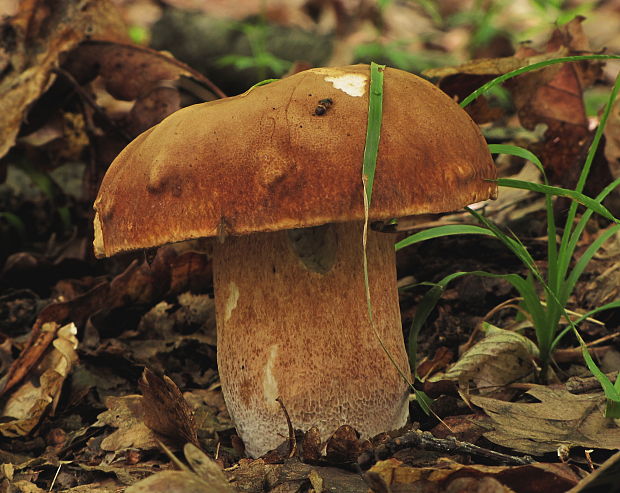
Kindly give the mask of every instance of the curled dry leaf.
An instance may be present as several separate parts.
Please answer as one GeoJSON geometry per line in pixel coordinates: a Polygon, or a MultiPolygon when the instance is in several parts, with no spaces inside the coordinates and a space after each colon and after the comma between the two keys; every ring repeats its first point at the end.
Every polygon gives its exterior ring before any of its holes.
{"type": "Polygon", "coordinates": [[[537,463],[523,466],[500,466],[464,465],[442,458],[435,467],[410,467],[393,458],[376,463],[369,472],[378,474],[393,491],[486,491],[497,493],[526,492],[535,493],[558,493],[563,492],[577,484],[580,478],[569,465],[537,463]]]}
{"type": "Polygon", "coordinates": [[[14,143],[19,129],[29,107],[49,86],[53,78],[52,69],[58,65],[60,56],[70,50],[87,37],[94,39],[126,39],[125,31],[115,6],[108,0],[85,0],[78,2],[71,0],[64,0],[53,2],[46,0],[25,0],[19,3],[19,9],[16,15],[5,20],[2,29],[3,36],[0,79],[0,98],[3,102],[3,110],[0,115],[0,134],[4,137],[0,143],[0,157],[4,156],[14,143]]]}
{"type": "Polygon", "coordinates": [[[78,358],[76,352],[78,344],[76,326],[72,323],[59,328],[56,323],[47,323],[42,326],[42,333],[54,335],[52,346],[46,353],[37,365],[29,374],[29,378],[23,382],[12,394],[6,402],[2,410],[3,421],[0,425],[0,434],[6,437],[15,437],[28,435],[39,423],[43,416],[47,414],[53,415],[59,400],[63,384],[78,358]]]}
{"type": "Polygon", "coordinates": [[[311,462],[320,460],[322,453],[322,446],[320,433],[317,427],[313,426],[305,433],[301,442],[301,457],[304,462],[311,462]]]}
{"type": "Polygon", "coordinates": [[[195,421],[193,413],[176,384],[167,376],[159,377],[147,368],[143,372],[139,385],[143,395],[142,405],[144,410],[144,423],[152,430],[175,441],[183,443],[188,442],[199,448],[195,421]]]}
{"type": "Polygon", "coordinates": [[[66,62],[65,67],[70,72],[80,81],[86,81],[98,75],[103,79],[106,90],[114,97],[121,100],[130,101],[143,97],[161,85],[162,81],[175,81],[184,76],[192,78],[205,85],[219,97],[224,97],[223,93],[200,73],[166,53],[157,51],[143,46],[107,41],[86,41],[76,48],[66,62]]]}
{"type": "Polygon", "coordinates": [[[511,383],[532,381],[536,368],[533,360],[537,353],[535,345],[527,338],[515,332],[501,329],[489,325],[484,338],[475,344],[461,356],[457,362],[444,373],[433,376],[431,380],[445,379],[458,381],[462,389],[477,389],[482,395],[496,392],[511,383]]]}
{"type": "Polygon", "coordinates": [[[526,454],[539,455],[557,450],[560,445],[579,446],[590,448],[616,449],[620,443],[620,428],[614,421],[604,417],[605,399],[604,394],[573,394],[563,389],[555,389],[544,386],[535,386],[526,393],[539,401],[534,403],[508,402],[481,396],[470,396],[471,402],[482,408],[489,417],[489,425],[495,429],[484,434],[485,438],[495,443],[526,454]]]}

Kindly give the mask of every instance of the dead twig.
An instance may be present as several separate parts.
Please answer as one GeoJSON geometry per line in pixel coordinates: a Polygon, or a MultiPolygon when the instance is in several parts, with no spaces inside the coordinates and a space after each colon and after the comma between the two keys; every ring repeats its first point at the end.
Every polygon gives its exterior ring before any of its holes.
{"type": "Polygon", "coordinates": [[[434,437],[430,432],[424,432],[417,430],[406,433],[400,437],[393,439],[381,444],[374,449],[363,453],[358,458],[358,464],[362,470],[367,470],[378,461],[389,458],[397,451],[409,448],[415,448],[451,454],[462,453],[489,460],[495,463],[506,465],[526,465],[536,461],[530,456],[517,457],[501,453],[487,449],[465,442],[460,441],[453,437],[442,439],[434,437]]]}
{"type": "Polygon", "coordinates": [[[287,422],[288,428],[289,438],[288,436],[289,444],[289,453],[288,457],[291,458],[295,456],[297,451],[297,444],[293,426],[288,412],[283,402],[279,396],[276,400],[279,404],[285,416],[287,422]]]}

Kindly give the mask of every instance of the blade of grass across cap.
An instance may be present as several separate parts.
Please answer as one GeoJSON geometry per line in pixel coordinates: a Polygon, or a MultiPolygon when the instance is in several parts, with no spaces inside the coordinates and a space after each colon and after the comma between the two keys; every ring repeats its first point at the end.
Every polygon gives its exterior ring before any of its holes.
{"type": "Polygon", "coordinates": [[[385,66],[372,62],[370,68],[369,105],[366,139],[363,160],[362,177],[364,208],[363,242],[363,265],[365,292],[369,321],[374,334],[388,358],[405,382],[415,391],[409,377],[404,373],[388,350],[375,327],[370,293],[367,256],[367,241],[369,217],[369,210],[371,202],[373,185],[379,146],[383,106],[383,79],[385,66]]]}

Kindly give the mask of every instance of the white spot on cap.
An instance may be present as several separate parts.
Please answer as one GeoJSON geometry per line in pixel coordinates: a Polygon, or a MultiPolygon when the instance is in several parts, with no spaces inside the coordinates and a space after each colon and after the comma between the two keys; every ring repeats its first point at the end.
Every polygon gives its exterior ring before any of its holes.
{"type": "Polygon", "coordinates": [[[276,400],[279,395],[278,392],[278,384],[273,374],[273,370],[278,350],[278,346],[276,345],[271,346],[267,362],[264,368],[263,385],[263,393],[267,406],[277,406],[276,400]]]}
{"type": "Polygon", "coordinates": [[[367,76],[355,73],[344,73],[346,74],[335,76],[327,76],[324,80],[333,84],[334,88],[338,89],[353,97],[360,97],[364,95],[367,76]]]}
{"type": "Polygon", "coordinates": [[[239,290],[237,286],[234,282],[229,282],[229,294],[225,304],[224,311],[225,309],[224,318],[226,323],[232,315],[232,313],[237,306],[237,304],[239,297],[239,290]]]}

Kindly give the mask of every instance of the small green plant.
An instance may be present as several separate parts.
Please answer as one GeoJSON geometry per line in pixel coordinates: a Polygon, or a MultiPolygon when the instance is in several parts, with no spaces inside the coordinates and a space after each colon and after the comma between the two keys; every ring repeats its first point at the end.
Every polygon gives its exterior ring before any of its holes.
{"type": "Polygon", "coordinates": [[[412,53],[408,46],[408,42],[404,40],[399,40],[388,42],[382,42],[378,40],[372,42],[358,45],[355,49],[354,56],[356,62],[365,63],[372,60],[384,62],[389,65],[404,70],[416,73],[431,68],[448,65],[454,61],[450,55],[441,56],[433,52],[420,52],[412,53]]]}
{"type": "Polygon", "coordinates": [[[270,75],[280,76],[290,68],[291,62],[280,58],[276,56],[268,50],[267,43],[267,39],[269,27],[261,15],[256,23],[244,22],[240,22],[234,23],[234,28],[245,34],[249,44],[251,55],[232,54],[221,57],[217,63],[222,66],[232,66],[238,70],[255,69],[259,80],[264,80],[270,75]]]}
{"type": "MultiPolygon", "coordinates": [[[[620,231],[620,222],[602,205],[602,201],[620,184],[620,178],[613,181],[594,198],[587,197],[582,192],[613,103],[620,90],[620,73],[610,95],[574,191],[548,185],[542,162],[528,150],[516,146],[502,145],[490,145],[490,152],[515,155],[532,162],[542,173],[544,184],[540,184],[505,178],[498,179],[498,185],[535,191],[545,194],[547,223],[547,273],[541,272],[528,251],[518,237],[504,233],[498,226],[478,212],[466,208],[482,225],[448,225],[429,229],[415,234],[399,242],[395,248],[400,249],[415,243],[442,236],[458,234],[481,234],[497,238],[520,259],[527,269],[528,275],[524,277],[516,274],[493,274],[483,271],[461,272],[454,273],[433,284],[420,303],[411,326],[408,351],[414,369],[417,345],[417,335],[448,283],[459,277],[470,274],[488,277],[499,277],[509,281],[522,297],[522,307],[532,320],[541,360],[542,375],[544,379],[554,350],[565,335],[571,330],[582,347],[583,356],[589,369],[601,383],[608,401],[607,416],[620,417],[620,376],[613,385],[608,377],[600,371],[591,357],[576,327],[585,319],[601,311],[620,307],[620,300],[608,303],[572,320],[566,309],[567,302],[579,278],[594,255],[609,238],[620,231]],[[575,249],[593,212],[603,216],[614,224],[596,239],[573,264],[575,249]],[[562,232],[557,229],[553,212],[553,196],[567,197],[572,200],[562,232]],[[586,208],[577,221],[578,204],[586,208]],[[562,320],[568,325],[562,329],[562,320]]],[[[465,106],[492,87],[516,75],[557,63],[572,62],[585,59],[620,58],[614,55],[591,55],[585,56],[565,57],[538,63],[505,74],[486,84],[466,98],[461,104],[465,106]]]]}

